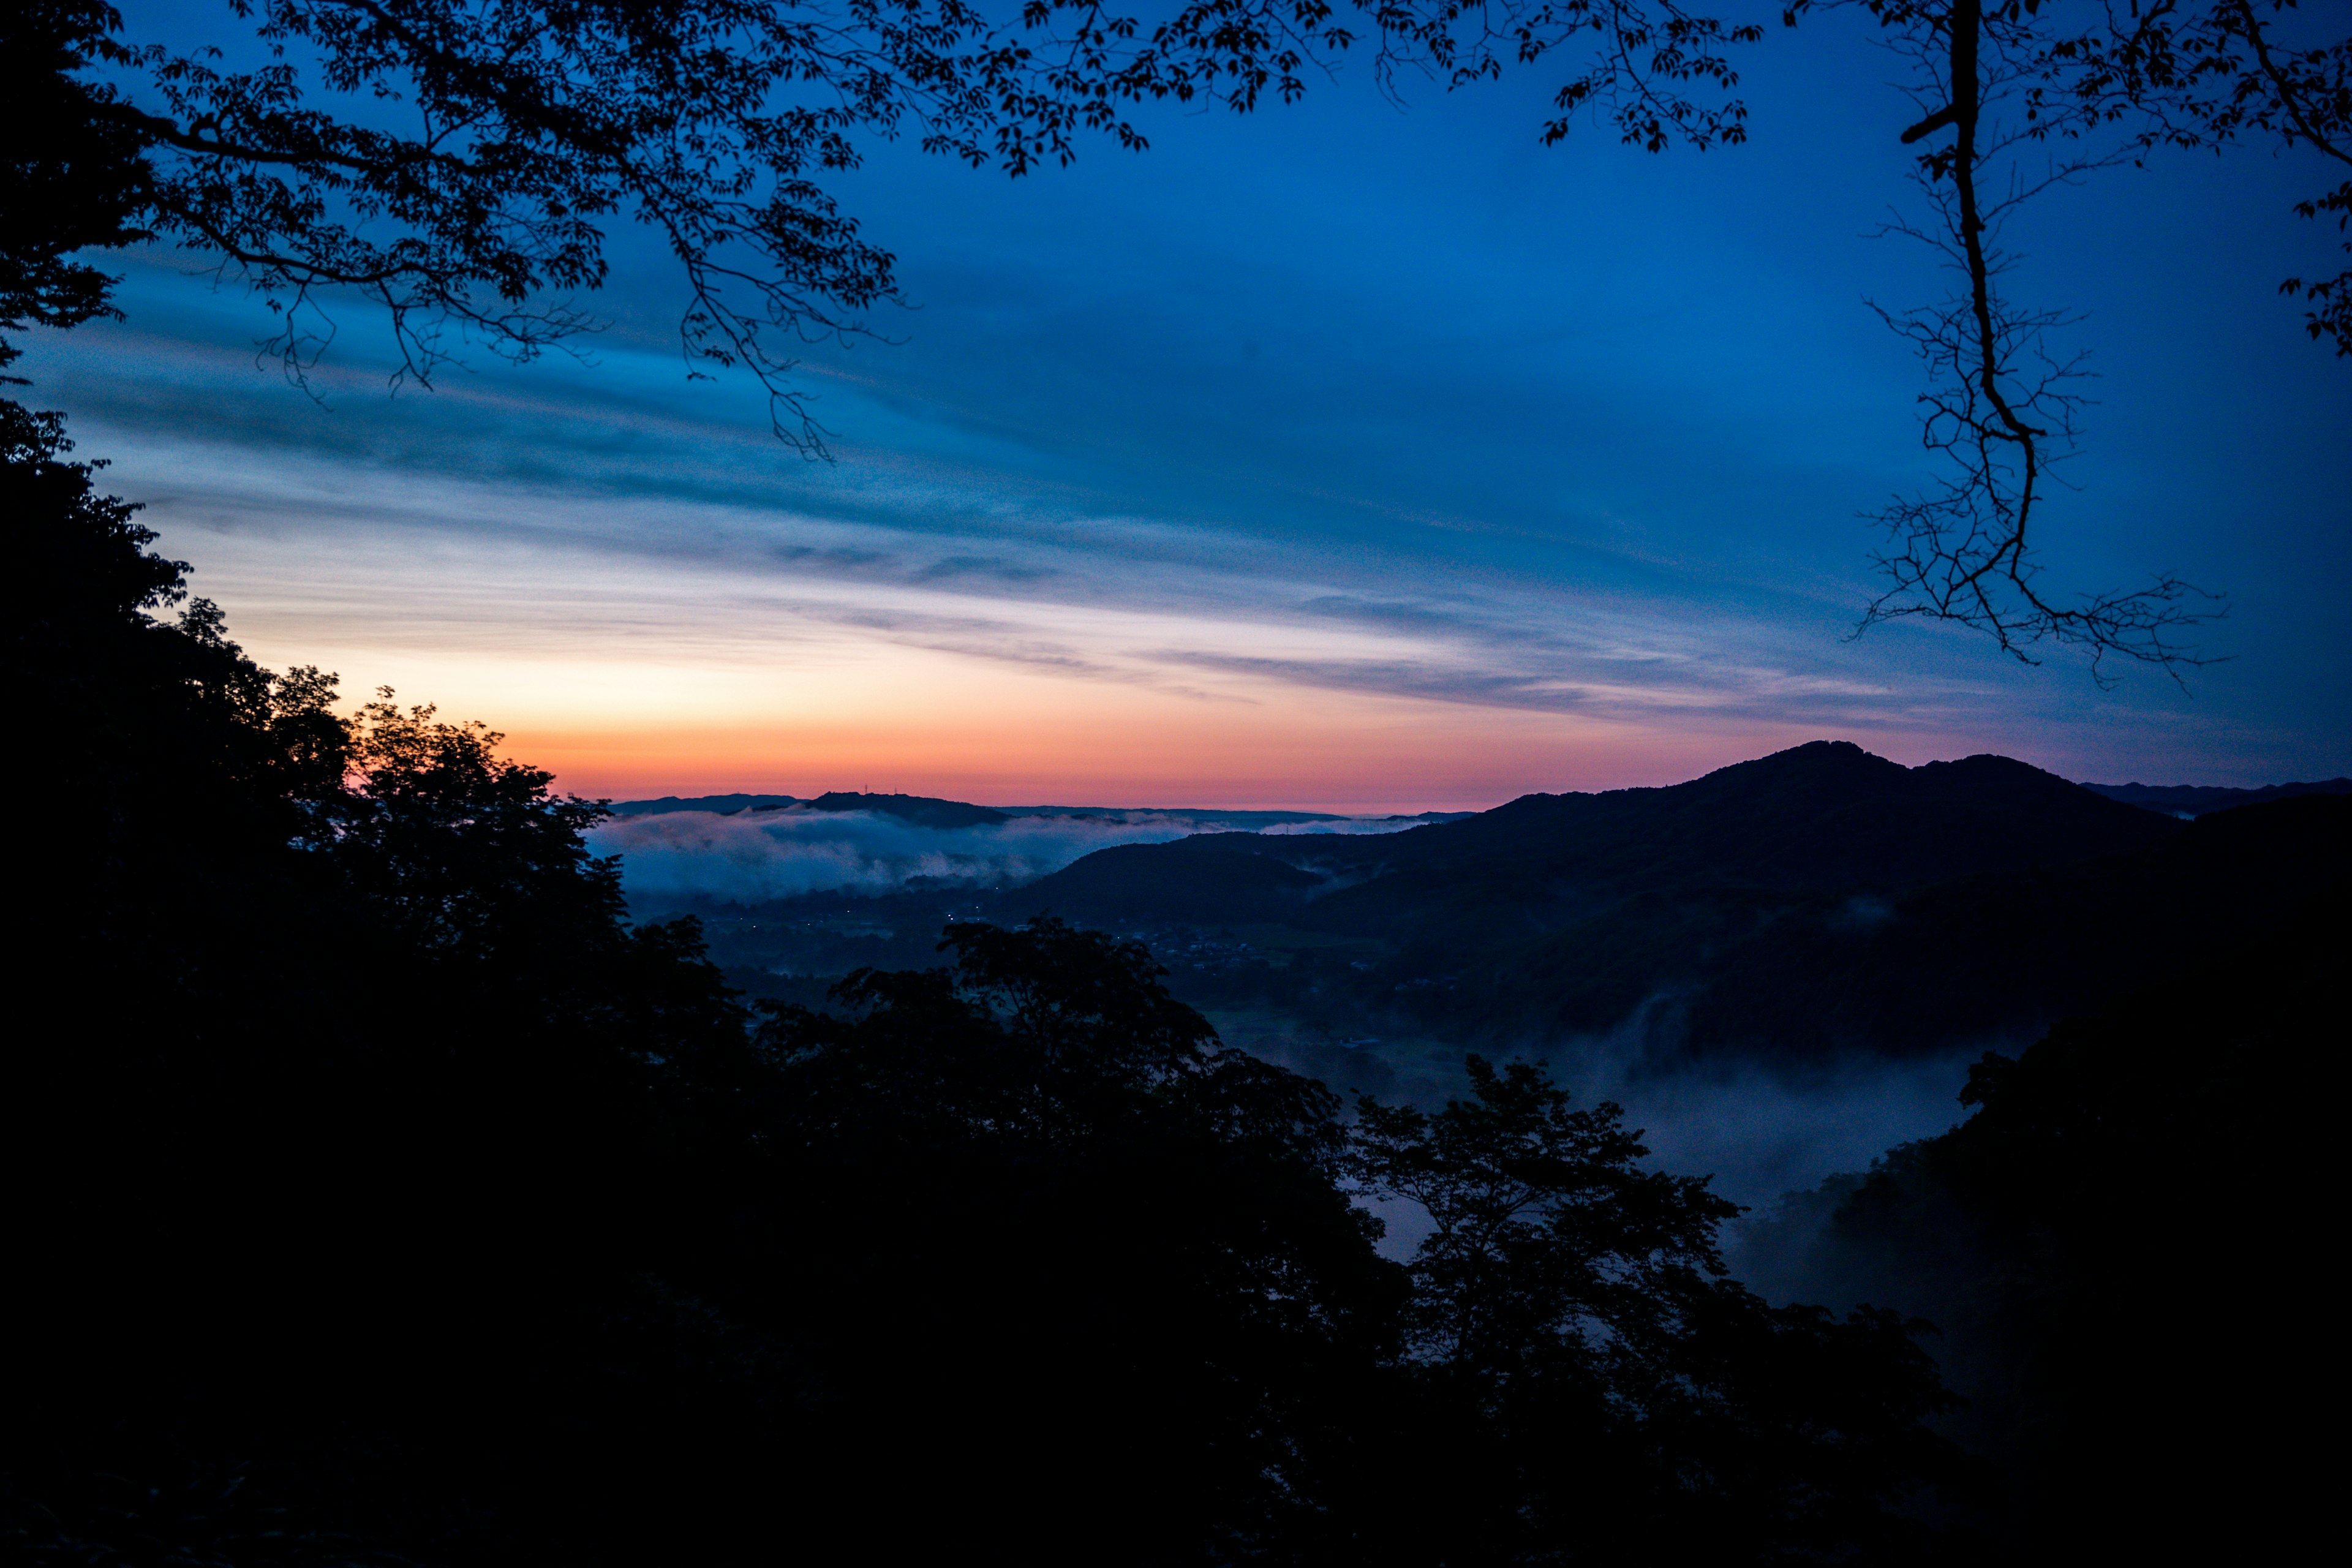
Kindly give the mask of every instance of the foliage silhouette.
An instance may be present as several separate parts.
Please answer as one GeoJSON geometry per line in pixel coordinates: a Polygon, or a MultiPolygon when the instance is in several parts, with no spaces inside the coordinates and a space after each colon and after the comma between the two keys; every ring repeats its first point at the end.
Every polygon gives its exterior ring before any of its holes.
{"type": "MultiPolygon", "coordinates": [[[[0,331],[15,333],[35,324],[68,328],[114,311],[108,299],[114,279],[74,253],[123,246],[149,237],[137,221],[148,205],[149,168],[142,154],[146,142],[137,130],[110,118],[117,95],[80,76],[120,18],[100,0],[24,0],[0,14],[0,143],[8,151],[0,163],[0,331]]],[[[0,335],[0,381],[22,381],[4,374],[22,350],[0,335]]]]}
{"type": "Polygon", "coordinates": [[[1771,1561],[1842,1553],[1907,1561],[1937,1550],[1928,1531],[1887,1511],[1927,1478],[1962,1479],[1949,1447],[1923,1424],[1951,1403],[1913,1336],[1927,1326],[1862,1309],[1840,1323],[1816,1307],[1773,1309],[1726,1276],[1716,1232],[1738,1209],[1695,1179],[1641,1169],[1644,1148],[1612,1103],[1581,1111],[1534,1066],[1514,1062],[1500,1072],[1475,1055],[1467,1066],[1475,1097],[1433,1114],[1363,1100],[1357,1166],[1369,1191],[1417,1203],[1433,1223],[1414,1258],[1405,1330],[1415,1369],[1420,1458],[1447,1508],[1391,1523],[1419,1556],[1437,1563],[1622,1559],[1635,1554],[1771,1561]]]}
{"type": "Polygon", "coordinates": [[[2280,1556],[2326,1522],[2323,1450],[2308,1441],[2308,1369],[2329,1334],[2298,1304],[2326,1299],[2329,1262],[2311,1243],[2332,1178],[2334,1040],[2347,951],[2346,889],[2340,879],[2272,935],[2185,967],[2164,983],[2062,1024],[2016,1058],[1988,1054],[1971,1071],[1963,1099],[1977,1113],[1947,1135],[1891,1152],[1864,1180],[1830,1194],[1831,1218],[1795,1283],[1844,1299],[1863,1296],[1935,1314],[1949,1332],[1941,1359],[1971,1405],[1954,1432],[2012,1475],[2003,1531],[2024,1555],[2280,1556]]]}

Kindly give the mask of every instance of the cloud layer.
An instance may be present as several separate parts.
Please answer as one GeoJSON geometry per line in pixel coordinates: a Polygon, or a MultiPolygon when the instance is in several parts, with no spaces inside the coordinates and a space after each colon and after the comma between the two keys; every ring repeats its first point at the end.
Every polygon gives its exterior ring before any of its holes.
{"type": "Polygon", "coordinates": [[[327,300],[339,332],[310,399],[255,368],[260,307],[151,257],[124,258],[126,321],[34,337],[23,368],[230,616],[241,639],[270,663],[318,662],[495,722],[572,788],[610,795],[862,785],[976,799],[1111,798],[1368,807],[1488,805],[1526,790],[1664,782],[1814,735],[1845,735],[1906,761],[1998,749],[2072,775],[2259,783],[2352,768],[2352,645],[2329,634],[2351,563],[2345,380],[2301,335],[2274,283],[2326,252],[2287,213],[2305,172],[2241,158],[2221,174],[2166,164],[2050,204],[2027,285],[2091,312],[2105,369],[2092,449],[2050,504],[2051,586],[2114,586],[2157,569],[2231,588],[2231,663],[2199,675],[2193,698],[2137,679],[2116,696],[1915,626],[1845,640],[1872,589],[1861,511],[1920,483],[1916,365],[1861,301],[1903,303],[1942,286],[1899,250],[1855,239],[1903,195],[1905,103],[1885,89],[1866,27],[1830,22],[1754,65],[1755,142],[1724,157],[1650,159],[1596,136],[1542,150],[1533,86],[1426,96],[1404,117],[1360,79],[1245,121],[1170,113],[1142,159],[1089,146],[1076,167],[1013,184],[878,146],[839,194],[904,264],[910,300],[854,350],[814,344],[801,373],[842,460],[804,464],[776,446],[752,388],[681,379],[672,273],[625,242],[587,358],[450,372],[432,393],[384,396],[381,321],[363,303],[327,300]]]}
{"type": "MultiPolygon", "coordinates": [[[[1049,874],[1099,848],[1119,844],[1161,842],[1204,831],[1230,830],[1234,823],[1218,814],[1142,811],[1039,812],[1013,816],[1003,824],[949,829],[920,826],[881,812],[791,809],[726,814],[682,811],[615,818],[591,833],[597,852],[621,855],[625,885],[642,908],[705,900],[750,903],[838,889],[870,893],[892,891],[916,880],[976,887],[1011,886],[1049,874]]],[[[1385,833],[1418,825],[1412,820],[1371,818],[1278,825],[1267,830],[1281,833],[1385,833]]]]}

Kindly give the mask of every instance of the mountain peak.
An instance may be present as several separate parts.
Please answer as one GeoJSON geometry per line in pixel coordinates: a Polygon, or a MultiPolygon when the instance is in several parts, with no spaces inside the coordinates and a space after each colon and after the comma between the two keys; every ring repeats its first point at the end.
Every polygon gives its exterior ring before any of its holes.
{"type": "Polygon", "coordinates": [[[942,829],[1000,825],[1011,819],[1003,813],[967,803],[901,794],[832,791],[804,804],[812,810],[829,813],[865,811],[892,816],[910,823],[942,829]]]}
{"type": "Polygon", "coordinates": [[[1814,785],[1832,781],[1847,784],[1867,782],[1891,784],[1913,771],[1848,741],[1815,740],[1761,757],[1715,770],[1691,782],[1693,785],[1712,784],[1748,790],[1781,784],[1814,785]]]}

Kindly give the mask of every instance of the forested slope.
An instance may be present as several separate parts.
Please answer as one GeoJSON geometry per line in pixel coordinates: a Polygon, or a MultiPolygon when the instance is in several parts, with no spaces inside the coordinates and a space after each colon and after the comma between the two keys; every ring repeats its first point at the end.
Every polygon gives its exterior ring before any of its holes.
{"type": "Polygon", "coordinates": [[[1324,841],[1217,836],[1102,851],[1001,900],[1006,909],[1047,909],[1121,925],[1270,926],[1360,938],[1377,946],[1343,963],[1231,964],[1184,984],[1206,1004],[1270,1003],[1361,1031],[1396,1027],[1516,1047],[1612,1031],[1637,1018],[1649,1052],[1797,1066],[1859,1055],[1930,1054],[2024,1034],[2164,972],[2181,958],[2253,935],[2352,868],[2352,798],[2308,795],[2185,822],[2119,804],[2018,763],[1989,756],[1908,770],[1841,743],[1818,742],[1666,789],[1526,798],[1472,819],[1377,839],[1324,841]]]}
{"type": "MultiPolygon", "coordinates": [[[[2104,1557],[2281,1562],[2328,1526],[2328,1448],[2311,1436],[2335,1352],[2333,1230],[2347,955],[2352,955],[2352,883],[2340,883],[2295,910],[2267,937],[2182,963],[2166,981],[2063,1024],[2015,1058],[1990,1055],[1971,1072],[1965,1096],[1976,1113],[1949,1134],[1894,1151],[1866,1175],[1794,1201],[1779,1223],[1795,1234],[1825,1215],[1817,1242],[1784,1265],[1787,1288],[1929,1315],[1943,1327],[1937,1355],[1968,1403],[1951,1428],[2007,1476],[1998,1511],[2005,1538],[2053,1561],[2104,1557]]],[[[2306,804],[2292,801],[2227,814],[2245,817],[2306,804]]]]}

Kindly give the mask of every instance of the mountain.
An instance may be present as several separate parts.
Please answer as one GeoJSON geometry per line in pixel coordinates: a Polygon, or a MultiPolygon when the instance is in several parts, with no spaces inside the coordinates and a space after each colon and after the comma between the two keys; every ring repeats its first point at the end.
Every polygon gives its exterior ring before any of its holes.
{"type": "Polygon", "coordinates": [[[2221,945],[2259,940],[2290,911],[2352,879],[2352,798],[2298,797],[2205,816],[2166,839],[2129,852],[1930,884],[1880,901],[1816,899],[1792,904],[1707,953],[1678,1006],[1686,1042],[1716,1054],[1811,1055],[1864,1050],[1928,1050],[2029,1037],[2056,1018],[2096,1005],[2121,989],[2151,984],[2221,945]]]}
{"type": "Polygon", "coordinates": [[[784,795],[729,794],[691,797],[666,796],[656,798],[609,803],[609,808],[615,816],[626,817],[692,811],[730,815],[749,809],[775,809],[797,804],[796,797],[784,795]]]}
{"type": "MultiPolygon", "coordinates": [[[[2180,1541],[2201,1535],[2218,1547],[2180,1560],[2288,1561],[2330,1494],[2326,1449],[2300,1437],[2312,1378],[2333,1344],[2297,1332],[2294,1304],[2327,1297],[2330,1248],[2311,1240],[2331,1231],[2338,1131],[2336,1058],[2325,1021],[2341,1007],[2352,948],[2352,904],[2326,896],[2288,911],[2260,941],[2173,955],[2153,984],[2065,1019],[2013,1061],[1989,1058],[1969,1074],[1975,1116],[1943,1134],[1894,1149],[1870,1170],[1787,1198],[1740,1239],[1742,1278],[1780,1299],[1874,1303],[1939,1325],[1930,1348],[1964,1405],[1944,1429],[2011,1474],[1991,1521],[2034,1560],[2170,1560],[2180,1541]]],[[[2246,832],[2276,805],[2230,812],[2246,832]]]]}
{"type": "Polygon", "coordinates": [[[2352,795],[2352,778],[2340,777],[2323,781],[2284,784],[2253,788],[2189,785],[2154,786],[2136,783],[2118,784],[2085,784],[2083,787],[2118,802],[2189,817],[2242,805],[2311,795],[2352,795]]]}
{"type": "Polygon", "coordinates": [[[835,791],[810,799],[785,795],[730,794],[690,797],[673,796],[608,803],[614,817],[631,818],[688,812],[754,815],[793,808],[829,813],[864,812],[890,816],[916,826],[945,830],[1003,826],[1022,818],[1050,818],[1116,824],[1170,822],[1198,831],[1256,832],[1265,830],[1387,833],[1425,823],[1451,822],[1475,815],[1467,812],[1428,811],[1369,818],[1326,812],[1185,807],[1038,805],[992,807],[947,799],[895,794],[835,791]]]}
{"type": "Polygon", "coordinates": [[[1664,788],[1525,797],[1470,819],[1367,841],[1216,835],[1099,851],[1006,899],[1007,912],[1041,910],[1113,928],[1244,927],[1246,938],[1192,963],[1179,988],[1203,1005],[1274,1005],[1341,1032],[1407,1032],[1486,1044],[1528,1043],[1633,1028],[1654,1051],[1789,1062],[1941,1050],[2028,1031],[2158,971],[2186,946],[2252,932],[2281,900],[2305,899],[2352,867],[2352,799],[2303,796],[2189,822],[2126,805],[2018,762],[1989,755],[1908,769],[1846,743],[1816,742],[1664,788]],[[1318,952],[1310,938],[1357,945],[1318,952]]]}
{"type": "Polygon", "coordinates": [[[984,806],[931,797],[859,792],[828,792],[805,804],[812,810],[832,813],[864,811],[892,816],[919,826],[948,829],[1002,825],[1011,819],[1006,814],[984,806]]]}
{"type": "Polygon", "coordinates": [[[1530,795],[1474,817],[1374,839],[1286,839],[1221,834],[1100,852],[1031,886],[1030,898],[1076,919],[1118,921],[1192,917],[1229,889],[1231,909],[1286,916],[1312,929],[1397,938],[1475,921],[1492,936],[1559,929],[1639,900],[1709,893],[1885,893],[1958,877],[2072,861],[2150,845],[2180,830],[2177,821],[2106,799],[2021,763],[1989,755],[1908,769],[1845,742],[1820,742],[1724,769],[1680,785],[1592,794],[1530,795]]]}
{"type": "Polygon", "coordinates": [[[930,797],[858,792],[829,792],[811,799],[784,795],[733,794],[693,797],[664,796],[659,798],[613,803],[609,808],[616,817],[636,817],[682,812],[707,812],[721,815],[772,812],[794,807],[827,813],[870,812],[892,816],[923,826],[948,828],[1001,825],[1011,819],[1007,814],[980,805],[930,797]]]}

